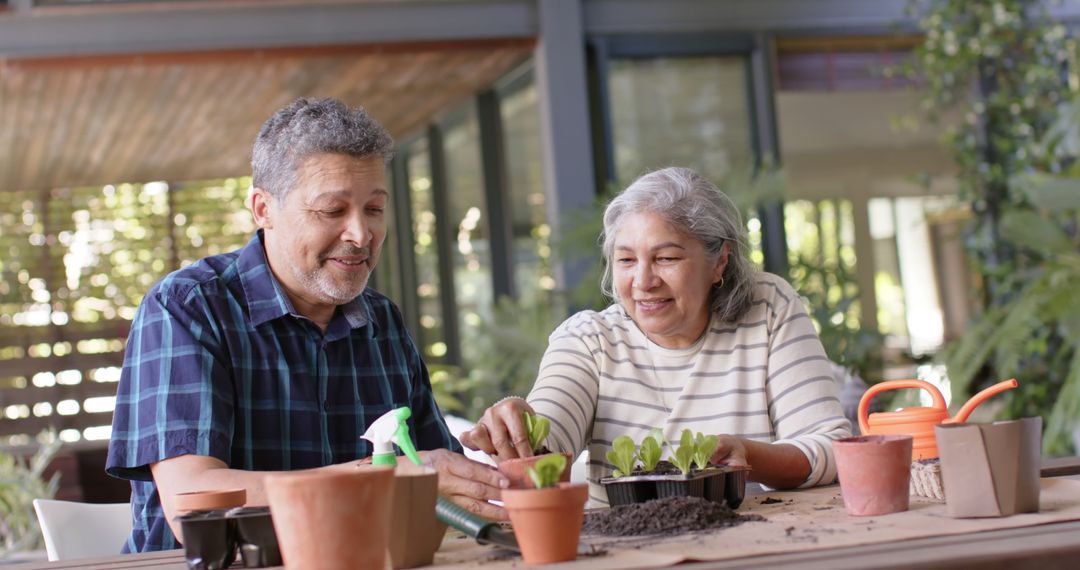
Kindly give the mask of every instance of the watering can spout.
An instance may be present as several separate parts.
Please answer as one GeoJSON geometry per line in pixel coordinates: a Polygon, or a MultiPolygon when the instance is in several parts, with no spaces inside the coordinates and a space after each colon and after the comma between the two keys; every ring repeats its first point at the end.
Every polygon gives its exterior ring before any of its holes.
{"type": "Polygon", "coordinates": [[[968,418],[975,408],[991,397],[997,394],[1018,387],[1018,381],[1014,378],[993,385],[977,393],[968,400],[958,411],[954,417],[944,420],[943,423],[964,423],[968,418]]]}

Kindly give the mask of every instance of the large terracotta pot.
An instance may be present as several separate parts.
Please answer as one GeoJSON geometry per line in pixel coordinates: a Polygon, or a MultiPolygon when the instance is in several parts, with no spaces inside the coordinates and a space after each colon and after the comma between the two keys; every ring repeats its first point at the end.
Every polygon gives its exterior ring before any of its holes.
{"type": "Polygon", "coordinates": [[[842,439],[832,442],[845,509],[850,515],[861,516],[880,515],[908,510],[909,506],[909,488],[913,438],[908,435],[869,435],[842,439]]]}
{"type": "Polygon", "coordinates": [[[584,516],[584,506],[588,496],[587,485],[562,483],[558,487],[541,489],[503,489],[501,496],[512,523],[517,540],[526,564],[545,564],[576,559],[579,539],[584,516]]]}
{"type": "MultiPolygon", "coordinates": [[[[501,461],[497,465],[499,472],[507,478],[510,484],[509,488],[514,489],[533,489],[534,485],[528,475],[528,469],[536,464],[536,462],[547,454],[524,458],[510,459],[501,461]]],[[[569,482],[570,478],[571,467],[573,460],[568,452],[560,454],[567,458],[567,465],[560,478],[560,482],[569,482]]]]}
{"type": "Polygon", "coordinates": [[[390,467],[367,467],[354,472],[328,471],[273,475],[266,478],[266,489],[284,564],[287,569],[319,568],[323,570],[384,569],[387,559],[395,471],[390,467]]]}

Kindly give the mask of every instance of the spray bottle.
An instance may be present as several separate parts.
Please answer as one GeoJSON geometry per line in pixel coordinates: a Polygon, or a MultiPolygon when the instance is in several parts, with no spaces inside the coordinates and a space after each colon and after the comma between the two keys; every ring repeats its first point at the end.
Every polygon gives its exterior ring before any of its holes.
{"type": "Polygon", "coordinates": [[[397,462],[393,447],[394,443],[403,451],[408,458],[418,465],[422,464],[411,439],[406,421],[411,415],[411,409],[407,407],[401,407],[385,413],[369,426],[362,438],[372,442],[373,446],[372,465],[396,466],[397,462]]]}
{"type": "MultiPolygon", "coordinates": [[[[411,408],[402,407],[390,411],[380,417],[368,427],[362,438],[372,442],[374,446],[372,465],[396,466],[397,462],[392,444],[398,445],[409,459],[417,465],[423,464],[410,437],[406,421],[411,415],[411,408]]],[[[442,496],[438,496],[435,509],[437,519],[476,539],[481,544],[492,544],[520,552],[513,530],[503,529],[499,523],[490,521],[451,502],[442,496]]]]}

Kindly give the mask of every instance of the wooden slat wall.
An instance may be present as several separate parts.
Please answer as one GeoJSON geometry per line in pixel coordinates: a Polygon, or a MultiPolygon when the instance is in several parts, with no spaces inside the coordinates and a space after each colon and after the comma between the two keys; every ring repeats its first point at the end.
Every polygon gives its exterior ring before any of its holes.
{"type": "Polygon", "coordinates": [[[483,89],[529,56],[532,41],[497,40],[429,44],[338,46],[332,47],[62,59],[0,60],[0,191],[162,180],[208,179],[248,174],[251,145],[260,125],[271,113],[299,96],[330,96],[364,107],[397,137],[419,129],[437,113],[483,89]]]}

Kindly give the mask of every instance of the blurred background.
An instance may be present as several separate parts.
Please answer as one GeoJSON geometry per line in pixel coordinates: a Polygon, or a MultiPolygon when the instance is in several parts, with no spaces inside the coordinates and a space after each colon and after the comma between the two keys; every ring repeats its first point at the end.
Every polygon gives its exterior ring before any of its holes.
{"type": "Polygon", "coordinates": [[[804,298],[845,388],[894,378],[928,378],[958,403],[982,386],[1016,375],[1022,388],[979,410],[989,417],[1044,416],[1046,454],[1073,455],[1080,408],[1080,296],[1071,290],[1080,270],[1075,159],[1080,149],[1076,44],[1071,33],[1080,19],[1080,3],[1021,0],[393,0],[0,0],[0,439],[8,471],[49,441],[37,475],[59,474],[57,496],[88,501],[126,500],[127,483],[107,480],[102,467],[126,336],[140,298],[158,278],[199,258],[240,248],[255,230],[245,202],[250,182],[250,147],[263,120],[298,96],[330,96],[367,108],[397,139],[397,155],[388,167],[393,190],[391,230],[372,285],[398,302],[431,370],[440,403],[448,412],[472,420],[499,396],[527,393],[550,331],[573,310],[606,304],[598,292],[600,209],[605,199],[647,170],[675,164],[695,168],[720,185],[743,208],[754,262],[791,280],[804,298]]]}

